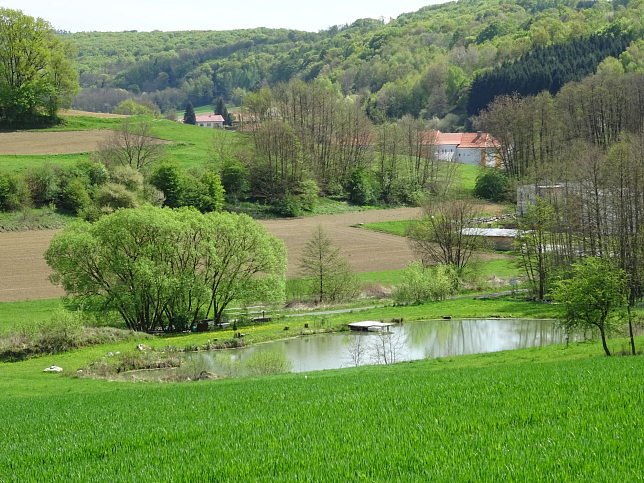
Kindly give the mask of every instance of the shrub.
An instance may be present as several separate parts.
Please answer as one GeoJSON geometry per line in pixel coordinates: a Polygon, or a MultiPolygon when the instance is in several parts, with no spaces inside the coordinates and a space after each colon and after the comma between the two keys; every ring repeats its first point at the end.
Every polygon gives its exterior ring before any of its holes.
{"type": "Polygon", "coordinates": [[[16,211],[28,205],[29,203],[30,195],[28,187],[24,179],[17,175],[10,173],[4,173],[0,172],[0,211],[16,211]]]}
{"type": "Polygon", "coordinates": [[[236,161],[228,161],[223,167],[221,175],[221,181],[227,197],[230,202],[235,204],[239,201],[245,199],[250,187],[248,169],[242,164],[236,161]]]}
{"type": "Polygon", "coordinates": [[[459,281],[456,270],[450,266],[441,264],[431,267],[424,267],[421,262],[414,261],[409,263],[403,272],[403,279],[393,292],[392,296],[396,304],[419,304],[429,301],[444,300],[447,296],[457,293],[459,281]]]}
{"type": "Polygon", "coordinates": [[[100,188],[96,195],[95,200],[99,207],[106,207],[111,209],[128,208],[134,208],[138,206],[137,195],[133,192],[128,190],[124,185],[113,183],[108,183],[100,188]]]}
{"type": "Polygon", "coordinates": [[[245,362],[242,368],[246,374],[250,376],[289,373],[292,369],[292,364],[288,359],[285,354],[266,350],[261,350],[253,353],[245,362]]]}
{"type": "Polygon", "coordinates": [[[25,172],[24,177],[27,184],[33,202],[37,207],[57,202],[60,190],[60,182],[58,169],[53,166],[48,164],[43,165],[31,168],[25,172]]]}
{"type": "Polygon", "coordinates": [[[37,327],[37,331],[35,335],[35,345],[40,353],[55,353],[67,351],[81,346],[83,331],[83,316],[82,312],[70,312],[59,308],[52,316],[49,321],[41,324],[37,327]]]}
{"type": "Polygon", "coordinates": [[[509,179],[505,171],[493,168],[485,168],[483,172],[477,177],[474,190],[475,195],[483,199],[495,202],[501,202],[508,201],[510,185],[509,179]]]}
{"type": "Polygon", "coordinates": [[[144,179],[142,174],[134,168],[130,166],[117,166],[110,172],[110,180],[114,183],[123,185],[128,191],[137,192],[142,189],[144,179]]]}
{"type": "Polygon", "coordinates": [[[376,199],[376,191],[374,188],[374,181],[366,169],[362,167],[358,167],[351,175],[348,182],[347,190],[349,194],[349,201],[354,204],[361,205],[368,205],[373,203],[376,199]]]}
{"type": "Polygon", "coordinates": [[[319,188],[316,182],[312,179],[307,179],[300,182],[298,186],[298,195],[300,202],[301,208],[306,211],[311,211],[314,209],[318,199],[319,193],[319,188]]]}
{"type": "Polygon", "coordinates": [[[290,217],[296,217],[301,215],[302,211],[301,201],[297,195],[288,194],[283,197],[275,201],[273,205],[275,212],[280,215],[290,217]]]}
{"type": "Polygon", "coordinates": [[[92,201],[83,182],[78,178],[70,179],[60,193],[59,206],[66,210],[76,214],[80,212],[91,204],[92,201]]]}

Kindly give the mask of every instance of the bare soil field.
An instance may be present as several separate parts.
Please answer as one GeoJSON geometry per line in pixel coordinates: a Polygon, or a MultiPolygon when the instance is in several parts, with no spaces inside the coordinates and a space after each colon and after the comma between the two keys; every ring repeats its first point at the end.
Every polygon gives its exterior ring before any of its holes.
{"type": "MultiPolygon", "coordinates": [[[[100,146],[108,141],[115,131],[107,129],[100,130],[66,131],[52,131],[34,132],[28,131],[6,132],[0,132],[0,155],[48,155],[63,154],[86,153],[98,150],[100,146]]],[[[155,138],[150,138],[153,142],[166,143],[171,141],[155,138]]]]}
{"type": "Polygon", "coordinates": [[[58,115],[65,117],[90,117],[110,119],[111,118],[125,118],[131,116],[119,114],[101,113],[69,109],[64,110],[60,110],[58,115]]]}
{"type": "Polygon", "coordinates": [[[9,232],[0,233],[0,302],[32,300],[54,298],[64,295],[63,290],[49,282],[48,276],[51,272],[44,259],[44,253],[48,247],[50,241],[56,230],[44,230],[40,231],[9,232]]]}
{"type": "MultiPolygon", "coordinates": [[[[268,230],[286,243],[288,252],[288,277],[298,276],[298,263],[303,247],[310,237],[313,229],[320,223],[336,245],[341,247],[341,252],[356,272],[366,272],[401,269],[414,257],[405,238],[350,226],[359,223],[410,219],[418,216],[421,211],[417,208],[404,208],[389,210],[376,210],[334,215],[325,215],[303,218],[260,221],[268,230]]],[[[47,277],[51,272],[43,257],[52,237],[58,230],[33,231],[0,233],[0,302],[53,298],[64,295],[64,291],[50,283],[47,277]]]]}
{"type": "Polygon", "coordinates": [[[0,133],[0,155],[46,155],[83,153],[96,151],[100,145],[106,142],[112,134],[113,130],[86,130],[86,131],[36,132],[24,131],[0,133]]]}
{"type": "MultiPolygon", "coordinates": [[[[356,224],[411,219],[418,217],[422,211],[418,208],[401,208],[388,210],[374,210],[361,212],[291,219],[265,220],[261,222],[272,233],[286,242],[288,253],[288,266],[287,275],[295,278],[298,274],[298,262],[304,246],[311,236],[312,231],[319,223],[332,239],[335,245],[341,247],[341,253],[349,262],[356,273],[402,269],[411,260],[415,258],[406,238],[372,231],[351,226],[356,224]]],[[[56,230],[33,231],[0,233],[0,302],[54,298],[64,295],[63,291],[49,282],[47,277],[51,272],[43,256],[56,230]]],[[[503,256],[491,254],[490,258],[503,256]]]]}

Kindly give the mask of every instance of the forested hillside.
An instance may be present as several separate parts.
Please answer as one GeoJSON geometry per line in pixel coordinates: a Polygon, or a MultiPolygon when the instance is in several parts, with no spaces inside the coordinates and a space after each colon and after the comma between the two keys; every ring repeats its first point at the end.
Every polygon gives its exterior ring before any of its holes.
{"type": "Polygon", "coordinates": [[[125,99],[134,96],[154,102],[161,110],[182,109],[189,100],[195,105],[210,105],[215,98],[222,97],[231,105],[239,105],[249,92],[296,78],[306,81],[320,78],[330,82],[341,95],[359,95],[364,109],[374,122],[398,118],[406,114],[434,121],[443,130],[457,129],[466,123],[468,114],[479,112],[498,93],[489,87],[503,85],[503,93],[519,92],[532,95],[543,88],[554,94],[564,83],[592,73],[606,56],[618,57],[626,69],[637,70],[644,66],[637,55],[622,55],[629,43],[642,37],[641,0],[588,2],[564,1],[495,0],[478,1],[461,1],[425,7],[416,12],[400,16],[387,24],[377,20],[363,19],[315,33],[268,29],[225,31],[86,33],[63,34],[77,46],[82,92],[75,107],[98,111],[109,110],[125,99]],[[534,83],[535,71],[541,71],[540,83],[534,83]],[[526,78],[534,90],[525,90],[526,78]]]}

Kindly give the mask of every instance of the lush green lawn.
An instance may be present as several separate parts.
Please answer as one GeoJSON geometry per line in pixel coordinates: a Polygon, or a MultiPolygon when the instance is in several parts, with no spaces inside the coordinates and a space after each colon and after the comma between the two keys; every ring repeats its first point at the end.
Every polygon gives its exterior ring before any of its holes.
{"type": "MultiPolygon", "coordinates": [[[[603,357],[600,343],[592,342],[486,354],[298,374],[184,383],[122,383],[72,377],[77,369],[104,358],[107,351],[135,351],[136,339],[13,363],[0,363],[0,410],[3,416],[3,436],[0,440],[0,481],[269,481],[631,481],[635,481],[644,469],[638,450],[644,437],[644,413],[639,409],[644,402],[644,367],[642,357],[603,357]],[[53,363],[64,368],[63,375],[41,372],[53,363]]],[[[382,307],[363,312],[290,318],[277,314],[272,323],[241,327],[249,343],[302,333],[306,322],[313,330],[343,325],[348,321],[402,317],[410,324],[413,319],[499,316],[554,317],[554,306],[527,302],[507,296],[490,300],[466,298],[409,307],[382,307]]],[[[36,317],[42,318],[59,305],[57,300],[0,304],[0,331],[36,317]]],[[[139,341],[153,348],[198,346],[215,337],[221,340],[232,336],[232,331],[172,335],[139,341]]],[[[609,343],[615,352],[627,347],[626,340],[613,340],[609,343]]]]}
{"type": "Polygon", "coordinates": [[[62,307],[62,303],[60,299],[46,299],[44,300],[39,300],[15,302],[4,302],[0,303],[0,334],[7,332],[23,325],[40,321],[51,317],[52,312],[58,308],[62,307]]]}
{"type": "Polygon", "coordinates": [[[278,376],[185,383],[149,384],[115,383],[69,378],[40,372],[50,363],[66,364],[65,356],[10,365],[0,363],[0,408],[3,414],[3,436],[0,440],[0,480],[9,481],[317,481],[637,481],[644,470],[639,450],[644,436],[644,392],[644,374],[642,357],[601,357],[599,345],[586,343],[569,348],[555,347],[398,364],[278,376]]]}

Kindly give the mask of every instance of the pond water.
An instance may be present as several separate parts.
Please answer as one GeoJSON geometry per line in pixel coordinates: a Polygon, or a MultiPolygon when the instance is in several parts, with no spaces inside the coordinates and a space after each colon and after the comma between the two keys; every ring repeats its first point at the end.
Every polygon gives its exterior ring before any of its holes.
{"type": "Polygon", "coordinates": [[[233,364],[241,365],[265,352],[282,356],[289,360],[291,372],[301,372],[348,367],[367,364],[376,364],[507,350],[566,343],[566,334],[551,320],[517,319],[466,319],[462,320],[444,320],[420,321],[391,326],[389,332],[346,332],[314,335],[283,340],[242,348],[198,354],[201,363],[210,371],[221,374],[233,364]]]}

